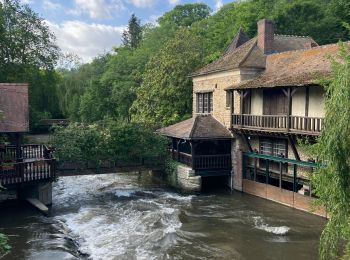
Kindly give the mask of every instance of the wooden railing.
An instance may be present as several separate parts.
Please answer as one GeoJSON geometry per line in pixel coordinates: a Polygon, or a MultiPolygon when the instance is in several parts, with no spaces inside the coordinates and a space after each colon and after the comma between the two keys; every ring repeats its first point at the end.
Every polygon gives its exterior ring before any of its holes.
{"type": "Polygon", "coordinates": [[[185,164],[191,167],[195,170],[218,170],[225,169],[227,170],[232,168],[231,155],[232,154],[228,154],[206,155],[195,155],[193,161],[191,155],[186,153],[180,152],[177,155],[177,151],[174,150],[172,153],[172,159],[184,164],[185,164]]]}
{"type": "Polygon", "coordinates": [[[323,125],[323,118],[311,117],[294,116],[280,115],[261,115],[239,114],[234,114],[232,117],[233,128],[241,128],[255,130],[275,131],[282,132],[300,133],[315,134],[319,134],[322,129],[323,125]]]}
{"type": "Polygon", "coordinates": [[[5,185],[23,183],[27,182],[40,180],[51,179],[55,178],[56,170],[56,163],[55,159],[43,159],[45,160],[40,160],[28,162],[10,163],[3,164],[0,168],[0,184],[5,185]]]}
{"type": "MultiPolygon", "coordinates": [[[[42,158],[48,159],[52,158],[52,151],[45,146],[46,145],[31,144],[21,145],[21,156],[18,156],[22,159],[44,159],[42,158]]],[[[4,161],[5,160],[14,160],[17,158],[17,154],[16,147],[13,145],[6,145],[0,153],[0,160],[4,161]]]]}
{"type": "Polygon", "coordinates": [[[290,125],[290,129],[295,130],[297,130],[309,132],[319,132],[322,130],[323,124],[323,118],[311,117],[291,116],[290,118],[291,122],[290,125]]]}
{"type": "Polygon", "coordinates": [[[197,170],[212,170],[231,169],[232,167],[231,154],[218,154],[216,155],[201,155],[195,156],[193,169],[197,170]]]}

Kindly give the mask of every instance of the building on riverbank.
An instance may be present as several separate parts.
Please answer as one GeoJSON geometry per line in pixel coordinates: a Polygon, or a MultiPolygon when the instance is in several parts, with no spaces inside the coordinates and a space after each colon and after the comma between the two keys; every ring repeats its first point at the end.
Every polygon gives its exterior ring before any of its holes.
{"type": "Polygon", "coordinates": [[[28,199],[37,204],[38,201],[48,205],[52,202],[51,196],[52,182],[55,178],[55,161],[47,147],[43,145],[22,144],[23,134],[29,131],[28,84],[22,83],[0,83],[0,109],[1,113],[0,124],[0,135],[7,138],[6,142],[1,141],[0,146],[0,185],[7,189],[0,193],[5,200],[8,194],[13,198],[28,199]]]}
{"type": "MultiPolygon", "coordinates": [[[[172,155],[174,159],[186,165],[191,176],[210,176],[227,175],[231,188],[291,206],[303,210],[309,210],[313,198],[313,194],[308,175],[316,168],[315,158],[309,158],[296,141],[303,137],[314,143],[322,129],[324,116],[325,92],[317,80],[329,77],[331,72],[331,61],[328,57],[337,55],[339,46],[335,44],[320,46],[310,37],[274,34],[274,22],[265,19],[258,22],[258,35],[251,39],[240,29],[223,55],[216,61],[196,71],[191,75],[193,80],[193,118],[158,130],[159,133],[169,137],[172,141],[172,155]]],[[[316,214],[326,215],[322,210],[316,214]]]]}

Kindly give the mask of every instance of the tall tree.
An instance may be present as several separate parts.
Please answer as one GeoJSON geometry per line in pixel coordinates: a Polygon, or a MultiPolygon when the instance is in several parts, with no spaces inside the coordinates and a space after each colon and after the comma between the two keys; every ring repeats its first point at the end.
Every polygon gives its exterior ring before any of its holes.
{"type": "Polygon", "coordinates": [[[28,5],[21,5],[19,0],[4,0],[0,2],[0,82],[28,82],[30,86],[29,88],[30,118],[31,126],[39,119],[45,117],[57,116],[60,114],[56,94],[57,75],[54,69],[60,52],[55,42],[55,36],[50,31],[46,23],[37,14],[32,11],[28,5]]]}
{"type": "Polygon", "coordinates": [[[137,98],[131,108],[133,121],[153,126],[166,125],[170,124],[191,116],[192,108],[192,90],[191,79],[188,77],[190,73],[203,64],[202,45],[200,38],[192,35],[188,28],[183,28],[162,48],[158,54],[151,58],[144,73],[142,85],[136,90],[137,98]]]}
{"type": "Polygon", "coordinates": [[[315,146],[317,155],[324,164],[324,167],[320,167],[315,173],[313,179],[315,190],[321,204],[325,206],[330,216],[330,218],[322,234],[320,250],[321,259],[350,259],[350,147],[350,49],[349,45],[343,45],[338,57],[337,61],[334,62],[333,69],[334,78],[329,85],[326,85],[326,104],[325,108],[326,112],[324,127],[318,142],[315,146]]]}
{"type": "Polygon", "coordinates": [[[135,14],[132,14],[131,18],[129,19],[128,26],[126,30],[124,30],[122,37],[122,42],[124,46],[129,47],[135,49],[138,47],[142,39],[142,28],[139,17],[138,19],[135,14]]]}

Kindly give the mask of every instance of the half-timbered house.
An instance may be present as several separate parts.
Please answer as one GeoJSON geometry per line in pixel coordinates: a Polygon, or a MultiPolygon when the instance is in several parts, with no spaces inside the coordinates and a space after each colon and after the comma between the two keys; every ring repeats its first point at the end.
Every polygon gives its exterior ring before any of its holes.
{"type": "Polygon", "coordinates": [[[246,192],[302,209],[309,209],[305,197],[313,195],[308,175],[316,165],[315,158],[309,158],[297,143],[299,139],[306,138],[312,141],[320,134],[323,125],[324,111],[324,88],[317,82],[331,74],[331,62],[329,56],[335,56],[339,48],[337,44],[319,46],[312,38],[308,37],[274,34],[274,22],[265,19],[258,22],[258,35],[251,39],[240,29],[220,59],[196,71],[191,75],[193,80],[193,118],[159,130],[160,133],[171,138],[173,158],[185,164],[200,175],[204,172],[211,176],[220,175],[230,170],[230,188],[246,192]],[[228,165],[228,154],[230,154],[230,165],[228,165]]]}

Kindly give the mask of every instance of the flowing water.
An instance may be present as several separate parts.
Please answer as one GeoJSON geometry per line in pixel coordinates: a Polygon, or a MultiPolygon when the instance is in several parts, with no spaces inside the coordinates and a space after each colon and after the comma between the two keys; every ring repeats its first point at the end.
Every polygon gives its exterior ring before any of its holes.
{"type": "Polygon", "coordinates": [[[318,241],[325,220],[321,218],[251,196],[222,189],[194,195],[182,194],[168,187],[162,182],[151,177],[146,173],[141,175],[128,173],[93,176],[64,177],[54,184],[53,205],[51,215],[45,218],[28,206],[0,208],[0,232],[8,234],[14,250],[3,259],[61,260],[61,259],[273,259],[317,259],[318,241]]]}

